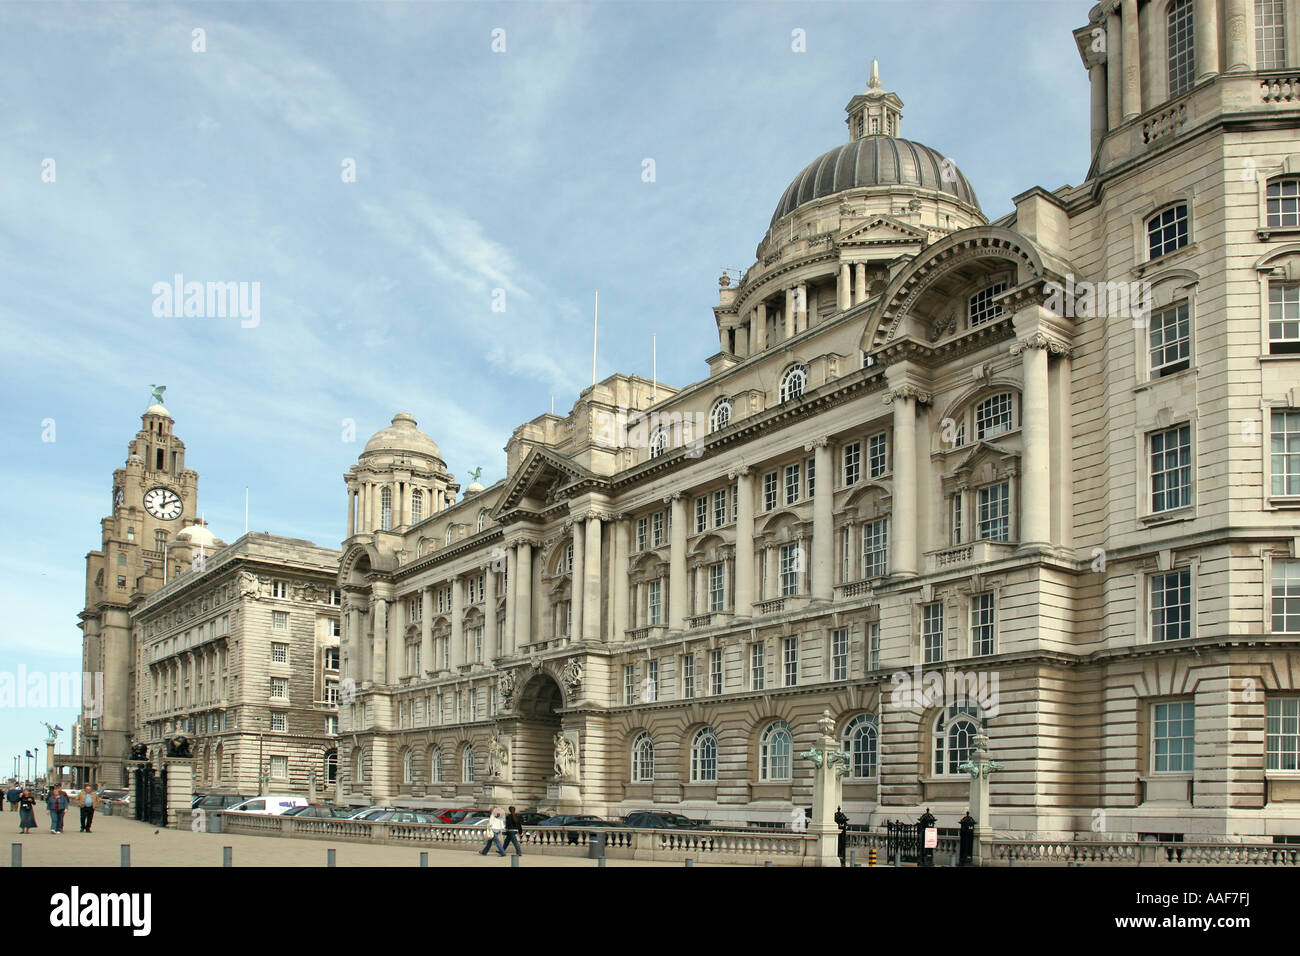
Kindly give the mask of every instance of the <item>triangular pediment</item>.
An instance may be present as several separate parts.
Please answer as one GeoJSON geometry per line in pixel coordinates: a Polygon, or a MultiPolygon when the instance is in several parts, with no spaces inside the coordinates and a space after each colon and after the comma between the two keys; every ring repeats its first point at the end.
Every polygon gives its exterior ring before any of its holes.
{"type": "Polygon", "coordinates": [[[1018,449],[1001,446],[988,440],[979,440],[955,468],[952,474],[959,475],[970,474],[986,461],[996,464],[1018,453],[1018,449]]]}
{"type": "Polygon", "coordinates": [[[595,475],[566,457],[546,448],[534,447],[528,454],[523,463],[506,487],[499,501],[495,515],[500,515],[521,507],[527,510],[540,510],[563,497],[571,486],[598,479],[595,475]]]}
{"type": "Polygon", "coordinates": [[[928,240],[927,233],[891,216],[876,216],[842,234],[839,239],[839,246],[860,246],[902,244],[906,245],[925,244],[928,240]]]}

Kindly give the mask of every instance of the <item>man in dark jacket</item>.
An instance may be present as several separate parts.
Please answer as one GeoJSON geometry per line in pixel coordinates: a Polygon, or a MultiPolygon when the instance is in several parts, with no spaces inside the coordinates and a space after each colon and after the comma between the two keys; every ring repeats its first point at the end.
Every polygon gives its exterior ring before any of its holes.
{"type": "Polygon", "coordinates": [[[21,793],[21,789],[15,785],[7,790],[5,797],[10,811],[18,811],[18,800],[21,793]]]}
{"type": "Polygon", "coordinates": [[[505,822],[505,835],[504,844],[507,851],[511,843],[515,845],[516,856],[522,856],[522,852],[519,837],[523,831],[523,825],[522,820],[515,807],[511,806],[505,822]]]}
{"type": "Polygon", "coordinates": [[[58,784],[54,784],[50,790],[46,799],[47,807],[50,813],[51,833],[62,834],[64,816],[69,804],[68,797],[58,784]]]}

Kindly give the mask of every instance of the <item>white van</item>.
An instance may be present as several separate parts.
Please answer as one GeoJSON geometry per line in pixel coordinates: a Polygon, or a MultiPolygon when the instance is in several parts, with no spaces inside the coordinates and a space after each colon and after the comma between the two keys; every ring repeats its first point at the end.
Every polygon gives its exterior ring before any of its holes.
{"type": "Polygon", "coordinates": [[[307,797],[282,795],[268,795],[250,799],[225,810],[226,813],[249,813],[278,815],[295,806],[304,806],[308,805],[307,797]]]}

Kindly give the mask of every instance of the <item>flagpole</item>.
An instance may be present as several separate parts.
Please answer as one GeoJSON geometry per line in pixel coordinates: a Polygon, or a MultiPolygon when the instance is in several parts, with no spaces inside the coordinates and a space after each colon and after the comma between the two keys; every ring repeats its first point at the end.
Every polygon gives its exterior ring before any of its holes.
{"type": "Polygon", "coordinates": [[[652,333],[652,404],[657,401],[657,336],[652,333]]]}
{"type": "Polygon", "coordinates": [[[593,334],[592,377],[592,385],[595,386],[597,381],[597,345],[598,323],[598,291],[596,289],[594,303],[593,334]]]}
{"type": "Polygon", "coordinates": [[[245,502],[244,525],[244,533],[246,536],[248,532],[249,490],[247,485],[245,488],[245,502]]]}

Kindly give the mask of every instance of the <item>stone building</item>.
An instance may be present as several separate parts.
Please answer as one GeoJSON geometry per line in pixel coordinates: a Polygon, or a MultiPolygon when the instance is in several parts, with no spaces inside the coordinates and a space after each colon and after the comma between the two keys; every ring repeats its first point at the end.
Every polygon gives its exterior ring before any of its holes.
{"type": "Polygon", "coordinates": [[[1300,200],[1300,3],[1234,0],[1099,3],[1074,36],[1092,84],[1092,153],[1083,185],[1018,194],[1012,212],[990,223],[968,181],[944,152],[901,138],[902,100],[872,79],[847,107],[848,141],[812,161],[781,196],[753,264],[736,285],[724,274],[714,315],[720,342],[705,379],[678,390],[618,374],[584,391],[568,416],[542,415],[514,430],[505,479],[457,500],[436,444],[405,414],[374,438],[349,476],[348,534],[339,575],[345,618],[340,797],[356,802],[468,805],[508,801],[614,814],[655,805],[722,822],[779,823],[811,799],[812,764],[802,759],[828,709],[852,761],[843,802],[854,823],[913,817],[929,806],[947,827],[966,811],[974,738],[986,734],[993,759],[992,824],[997,830],[1046,834],[1300,835],[1300,200]]]}
{"type": "Polygon", "coordinates": [[[212,555],[149,596],[131,616],[139,654],[136,711],[137,741],[146,744],[155,760],[163,754],[166,737],[179,731],[190,737],[196,787],[245,793],[322,791],[335,785],[339,682],[339,592],[334,583],[340,552],[295,539],[249,532],[227,547],[215,541],[212,555]]]}

